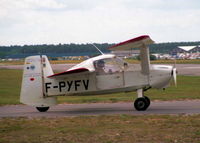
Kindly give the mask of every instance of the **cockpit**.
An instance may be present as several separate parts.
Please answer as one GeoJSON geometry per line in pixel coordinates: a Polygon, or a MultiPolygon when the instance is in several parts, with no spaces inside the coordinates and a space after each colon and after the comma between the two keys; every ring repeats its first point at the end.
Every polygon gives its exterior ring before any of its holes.
{"type": "Polygon", "coordinates": [[[106,74],[111,74],[124,71],[126,68],[127,66],[128,68],[128,64],[121,59],[117,57],[112,57],[114,58],[110,58],[100,59],[93,62],[95,70],[97,74],[97,75],[106,74]]]}

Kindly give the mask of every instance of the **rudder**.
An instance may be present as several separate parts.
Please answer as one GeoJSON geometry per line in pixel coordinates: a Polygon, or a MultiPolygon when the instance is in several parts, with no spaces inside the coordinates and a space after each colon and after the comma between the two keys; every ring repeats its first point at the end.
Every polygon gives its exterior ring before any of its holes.
{"type": "Polygon", "coordinates": [[[23,75],[21,90],[20,98],[20,102],[31,106],[38,107],[48,107],[54,105],[56,105],[56,97],[45,97],[44,90],[44,79],[45,77],[50,75],[54,73],[53,72],[47,57],[43,55],[41,56],[37,55],[39,56],[30,56],[25,59],[23,75]]]}

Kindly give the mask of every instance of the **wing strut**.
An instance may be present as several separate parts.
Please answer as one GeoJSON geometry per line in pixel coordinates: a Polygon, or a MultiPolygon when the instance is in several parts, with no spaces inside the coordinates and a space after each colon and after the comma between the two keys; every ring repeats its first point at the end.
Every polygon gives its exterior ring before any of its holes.
{"type": "Polygon", "coordinates": [[[141,58],[140,56],[141,62],[141,70],[142,74],[147,75],[149,74],[150,70],[150,62],[149,51],[149,47],[144,44],[143,45],[140,49],[140,54],[141,58]]]}

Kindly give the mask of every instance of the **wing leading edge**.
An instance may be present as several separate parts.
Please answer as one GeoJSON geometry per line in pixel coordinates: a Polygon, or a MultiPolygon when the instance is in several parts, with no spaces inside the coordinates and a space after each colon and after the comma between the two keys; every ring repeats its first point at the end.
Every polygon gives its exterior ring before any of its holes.
{"type": "Polygon", "coordinates": [[[147,45],[152,44],[155,42],[147,35],[143,35],[138,37],[119,43],[108,48],[108,49],[113,51],[118,50],[131,50],[133,48],[141,48],[147,45]]]}

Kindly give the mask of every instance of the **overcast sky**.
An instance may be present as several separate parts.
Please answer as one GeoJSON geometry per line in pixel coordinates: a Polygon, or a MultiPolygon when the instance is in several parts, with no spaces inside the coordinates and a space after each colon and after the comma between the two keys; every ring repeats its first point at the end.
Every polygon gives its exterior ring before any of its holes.
{"type": "Polygon", "coordinates": [[[150,35],[151,38],[158,43],[162,42],[200,41],[200,0],[0,0],[0,45],[48,44],[71,43],[117,43],[142,35],[150,35]]]}

